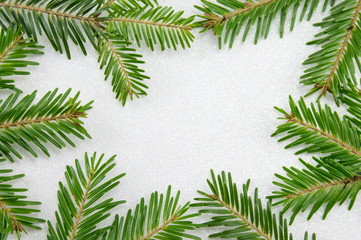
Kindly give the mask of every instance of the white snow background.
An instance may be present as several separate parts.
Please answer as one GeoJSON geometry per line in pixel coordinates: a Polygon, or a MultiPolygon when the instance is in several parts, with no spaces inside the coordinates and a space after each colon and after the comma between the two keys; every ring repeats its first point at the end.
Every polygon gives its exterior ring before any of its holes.
{"type": "MultiPolygon", "coordinates": [[[[252,179],[252,187],[259,187],[260,195],[265,197],[278,188],[273,187],[274,173],[284,173],[281,166],[300,166],[294,153],[296,149],[284,150],[285,143],[277,143],[277,138],[270,138],[271,134],[282,121],[276,119],[280,116],[272,107],[276,106],[288,109],[288,96],[292,95],[296,99],[306,94],[309,88],[299,84],[298,80],[305,68],[301,63],[318,48],[306,45],[318,31],[312,24],[321,20],[324,15],[320,10],[310,22],[305,21],[298,24],[293,32],[287,31],[283,39],[279,38],[277,20],[273,25],[269,38],[254,45],[252,35],[246,43],[237,42],[232,49],[218,49],[216,39],[211,32],[200,34],[195,30],[195,41],[190,49],[182,50],[151,51],[144,47],[137,51],[144,56],[145,64],[141,66],[151,78],[146,83],[149,87],[148,96],[128,102],[123,108],[111,90],[110,80],[106,82],[97,62],[97,53],[89,47],[88,56],[83,56],[80,50],[73,46],[71,60],[53,50],[45,38],[40,41],[45,47],[45,55],[32,57],[41,66],[28,68],[32,75],[17,78],[16,85],[26,93],[38,90],[39,96],[58,87],[62,92],[71,87],[74,92],[80,91],[83,103],[94,99],[93,107],[84,123],[93,138],[83,141],[73,138],[78,147],[61,149],[51,148],[51,158],[41,155],[37,160],[24,152],[24,158],[12,164],[6,162],[5,167],[14,169],[15,173],[26,173],[25,179],[16,182],[15,186],[29,188],[29,199],[42,201],[40,217],[54,222],[54,213],[57,208],[58,181],[64,181],[65,165],[73,165],[76,158],[82,161],[84,152],[105,153],[107,157],[117,154],[115,173],[126,173],[119,187],[110,194],[113,198],[127,200],[126,204],[114,209],[112,213],[125,214],[129,208],[134,208],[141,197],[147,197],[154,191],[165,192],[168,185],[172,185],[174,190],[181,190],[183,204],[197,196],[196,190],[208,191],[206,180],[209,176],[209,170],[213,169],[218,173],[223,170],[232,172],[234,180],[242,184],[248,179],[252,179]]],[[[321,211],[308,222],[305,214],[300,214],[290,228],[296,239],[302,239],[305,231],[316,232],[319,240],[361,239],[361,204],[358,200],[351,212],[346,205],[334,208],[325,221],[321,221],[321,211]]],[[[185,16],[199,13],[192,5],[199,4],[199,0],[176,1],[172,0],[159,0],[160,4],[173,6],[177,10],[185,10],[185,16]]],[[[46,239],[47,228],[45,223],[42,231],[31,231],[22,238],[35,240],[46,239]]],[[[206,240],[211,231],[197,230],[196,234],[206,240]]],[[[304,159],[311,161],[311,155],[303,155],[304,159]]],[[[202,217],[195,220],[202,223],[206,218],[202,217]]],[[[322,101],[332,103],[329,98],[322,101]]]]}

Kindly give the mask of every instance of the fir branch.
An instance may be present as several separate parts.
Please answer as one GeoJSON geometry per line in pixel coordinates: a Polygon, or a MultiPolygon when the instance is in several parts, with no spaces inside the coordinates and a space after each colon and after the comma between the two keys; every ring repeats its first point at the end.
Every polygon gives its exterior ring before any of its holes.
{"type": "Polygon", "coordinates": [[[190,43],[194,40],[194,36],[190,32],[193,28],[191,25],[195,17],[182,18],[183,12],[176,12],[170,7],[162,7],[157,5],[157,2],[140,0],[133,1],[127,0],[118,0],[116,3],[112,4],[109,12],[109,16],[104,18],[100,21],[108,22],[107,31],[113,33],[130,42],[135,41],[140,47],[143,43],[154,51],[155,45],[159,44],[161,49],[172,48],[176,49],[179,44],[183,48],[190,47],[190,43]]]}
{"type": "Polygon", "coordinates": [[[352,146],[346,143],[334,136],[328,133],[320,128],[318,128],[312,125],[302,121],[303,120],[298,119],[291,115],[289,115],[285,118],[287,118],[289,123],[290,122],[296,123],[305,127],[307,128],[305,129],[309,129],[327,138],[336,143],[342,147],[346,149],[352,153],[356,155],[361,157],[361,152],[356,149],[352,146]]]}
{"type": "Polygon", "coordinates": [[[345,166],[332,159],[322,160],[314,158],[317,164],[317,167],[310,164],[300,159],[300,161],[305,168],[300,170],[294,167],[288,168],[284,167],[287,176],[276,175],[280,180],[273,183],[282,189],[274,192],[269,198],[278,200],[275,205],[283,204],[283,212],[290,210],[292,211],[291,220],[291,224],[300,212],[304,212],[309,209],[308,219],[311,219],[314,214],[324,205],[326,205],[323,216],[323,220],[337,203],[341,205],[350,199],[349,209],[351,209],[361,188],[361,177],[359,174],[360,165],[349,166],[345,166]]]}
{"type": "Polygon", "coordinates": [[[49,220],[48,223],[49,233],[46,239],[51,240],[65,239],[74,240],[98,239],[95,237],[103,233],[108,229],[97,229],[97,224],[103,221],[111,215],[107,212],[126,201],[115,201],[110,198],[105,200],[101,200],[104,195],[120,184],[119,180],[126,174],[121,174],[107,180],[107,174],[117,165],[114,163],[115,155],[108,160],[104,161],[104,153],[98,158],[95,152],[90,158],[86,152],[85,157],[85,165],[83,168],[78,160],[75,161],[75,167],[67,166],[65,174],[67,188],[63,183],[59,183],[60,190],[58,191],[59,209],[55,214],[56,218],[56,223],[54,227],[49,220]]]}
{"type": "Polygon", "coordinates": [[[70,89],[63,94],[58,94],[57,89],[47,93],[37,103],[33,103],[36,96],[36,92],[26,96],[19,101],[20,93],[9,96],[6,100],[0,102],[0,154],[11,161],[15,161],[14,157],[18,158],[22,158],[21,154],[16,150],[15,146],[19,147],[27,151],[37,158],[37,148],[47,155],[50,155],[44,143],[50,143],[59,148],[65,147],[67,142],[70,146],[75,146],[67,135],[72,135],[82,139],[86,137],[91,138],[83,126],[83,122],[79,119],[87,116],[86,111],[90,109],[92,102],[82,105],[78,100],[79,92],[72,98],[70,98],[70,89]]]}
{"type": "Polygon", "coordinates": [[[259,236],[265,238],[263,239],[272,240],[271,236],[266,233],[261,229],[259,228],[254,224],[245,216],[241,214],[234,208],[233,208],[228,204],[220,199],[218,196],[214,195],[209,195],[209,197],[213,199],[225,208],[236,217],[238,218],[248,226],[249,228],[258,233],[259,236]]]}
{"type": "Polygon", "coordinates": [[[309,108],[302,97],[299,101],[297,105],[290,96],[290,104],[291,112],[290,114],[283,110],[278,108],[275,109],[285,116],[283,119],[287,121],[287,122],[280,125],[272,136],[276,136],[280,134],[287,134],[278,141],[284,141],[294,139],[293,141],[284,148],[289,148],[301,145],[305,145],[303,148],[295,153],[300,154],[305,152],[310,153],[321,153],[328,157],[328,158],[337,159],[341,162],[347,164],[359,163],[361,155],[361,140],[359,130],[351,123],[350,119],[345,118],[341,119],[336,112],[333,112],[329,106],[321,107],[319,101],[316,106],[313,103],[309,108]]]}
{"type": "Polygon", "coordinates": [[[171,191],[171,187],[168,187],[167,193],[164,195],[157,192],[152,193],[148,205],[143,197],[137,205],[134,211],[129,210],[125,217],[116,216],[111,228],[105,239],[108,240],[135,240],[158,239],[189,239],[200,240],[200,238],[186,232],[195,230],[195,226],[190,219],[199,215],[197,214],[188,214],[189,207],[189,203],[182,205],[179,204],[180,191],[173,197],[171,191]]]}
{"type": "MultiPolygon", "coordinates": [[[[197,191],[203,197],[194,199],[199,202],[191,205],[194,207],[201,207],[200,213],[209,213],[214,215],[210,221],[201,225],[205,227],[226,227],[226,230],[210,235],[209,238],[226,238],[249,239],[264,239],[268,240],[289,239],[293,239],[292,235],[288,231],[288,226],[287,221],[281,216],[272,213],[270,201],[264,209],[261,201],[258,196],[258,190],[255,189],[253,199],[249,194],[250,181],[243,185],[241,191],[233,181],[230,173],[223,172],[217,176],[211,170],[211,178],[207,182],[212,193],[206,193],[202,191],[197,191]]],[[[306,232],[304,239],[308,239],[309,236],[306,232]]],[[[317,239],[314,234],[311,239],[317,239]]]]}
{"type": "MultiPolygon", "coordinates": [[[[206,0],[202,0],[202,6],[196,6],[203,14],[202,16],[198,16],[203,19],[194,24],[194,26],[203,27],[203,31],[212,30],[219,39],[219,44],[220,48],[224,44],[229,44],[229,47],[232,47],[237,36],[243,31],[242,41],[245,41],[251,28],[255,25],[255,43],[257,43],[260,37],[267,38],[271,25],[278,13],[280,16],[280,36],[283,37],[288,12],[291,12],[291,23],[290,30],[292,31],[295,25],[298,14],[300,20],[306,19],[310,20],[321,1],[307,0],[259,0],[255,1],[251,0],[242,1],[238,0],[217,0],[217,4],[206,0]],[[301,13],[297,13],[299,8],[302,8],[301,13]]],[[[324,0],[323,9],[324,11],[328,5],[333,5],[334,0],[324,0]]]]}
{"type": "Polygon", "coordinates": [[[24,39],[22,34],[19,28],[11,28],[7,29],[0,29],[0,89],[15,89],[15,86],[13,84],[14,80],[4,79],[4,77],[8,77],[14,75],[27,75],[31,73],[24,71],[19,71],[18,68],[22,68],[26,67],[30,65],[38,65],[37,62],[22,60],[26,57],[31,54],[44,54],[39,49],[44,48],[36,44],[36,42],[32,42],[28,39],[24,39]]]}
{"type": "Polygon", "coordinates": [[[308,85],[314,85],[314,89],[311,89],[311,93],[319,91],[322,96],[331,91],[336,97],[340,95],[340,91],[345,88],[357,89],[359,84],[356,78],[356,68],[361,71],[359,59],[361,55],[361,49],[359,45],[359,39],[361,35],[361,0],[345,0],[332,8],[330,16],[324,18],[322,22],[314,25],[320,27],[324,30],[316,35],[316,40],[309,42],[310,45],[320,45],[322,49],[312,54],[304,63],[306,65],[312,65],[305,72],[301,79],[301,83],[308,85]],[[338,16],[343,16],[341,20],[338,16]]]}
{"type": "Polygon", "coordinates": [[[15,233],[20,237],[21,232],[26,232],[26,228],[30,228],[41,229],[36,225],[45,221],[43,220],[32,216],[33,213],[41,212],[38,209],[31,207],[34,206],[40,205],[40,202],[28,201],[26,196],[18,194],[27,192],[27,189],[19,188],[15,188],[11,185],[6,183],[8,182],[20,179],[24,177],[24,174],[12,175],[8,175],[12,173],[12,170],[4,169],[0,169],[0,220],[1,224],[0,229],[0,235],[4,236],[0,239],[5,239],[6,235],[15,233]]]}
{"type": "Polygon", "coordinates": [[[112,79],[113,92],[117,93],[115,98],[119,99],[124,106],[128,98],[128,97],[132,100],[134,96],[138,97],[141,95],[146,95],[144,89],[148,88],[142,81],[150,78],[142,73],[145,72],[135,65],[145,63],[138,59],[143,56],[134,53],[135,50],[129,47],[131,43],[121,40],[116,37],[108,34],[107,38],[103,38],[99,40],[99,58],[98,60],[101,64],[101,68],[105,67],[105,71],[106,81],[110,75],[112,79]]]}

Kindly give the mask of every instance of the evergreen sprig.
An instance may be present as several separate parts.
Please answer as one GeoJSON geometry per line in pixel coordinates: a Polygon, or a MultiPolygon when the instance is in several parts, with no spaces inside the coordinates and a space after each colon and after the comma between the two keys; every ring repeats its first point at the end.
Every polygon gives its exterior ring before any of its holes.
{"type": "Polygon", "coordinates": [[[328,92],[332,92],[336,96],[340,95],[340,91],[345,88],[356,89],[357,92],[360,84],[356,73],[361,70],[361,64],[360,60],[361,52],[360,42],[361,34],[361,1],[357,0],[344,0],[332,8],[330,15],[324,18],[323,21],[314,25],[322,28],[322,31],[315,36],[316,39],[308,43],[310,45],[316,45],[321,46],[321,49],[310,55],[308,59],[303,63],[309,67],[301,78],[301,83],[314,86],[310,93],[320,91],[320,95],[324,95],[328,92]]]}
{"type": "MultiPolygon", "coordinates": [[[[202,6],[194,6],[204,14],[200,16],[203,19],[194,25],[204,27],[203,31],[212,30],[214,34],[218,37],[220,48],[223,44],[227,44],[232,47],[238,35],[242,34],[242,41],[245,41],[251,29],[255,28],[255,36],[254,41],[256,44],[261,37],[267,38],[272,24],[277,16],[280,15],[280,36],[283,36],[287,20],[289,14],[291,19],[290,30],[292,31],[298,18],[301,21],[305,19],[310,20],[313,15],[320,4],[321,0],[247,0],[243,1],[239,0],[219,0],[215,3],[206,0],[202,0],[202,6]]],[[[334,5],[334,0],[323,0],[323,11],[330,5],[334,5]]]]}
{"type": "Polygon", "coordinates": [[[20,174],[12,175],[12,170],[6,169],[0,169],[0,239],[6,239],[9,234],[16,234],[20,239],[21,232],[26,232],[27,228],[39,229],[41,228],[37,225],[45,221],[32,215],[41,211],[34,207],[41,204],[40,202],[34,201],[29,201],[25,195],[22,195],[28,190],[24,188],[16,188],[12,186],[9,182],[23,178],[25,174],[20,174]]]}
{"type": "Polygon", "coordinates": [[[37,153],[39,149],[48,156],[50,155],[46,145],[50,144],[59,148],[63,148],[68,144],[74,147],[75,145],[67,135],[72,135],[80,139],[91,138],[83,126],[83,122],[80,119],[87,116],[87,112],[91,107],[92,102],[82,105],[78,99],[79,92],[72,97],[70,95],[71,89],[59,94],[57,89],[45,94],[38,102],[34,103],[36,96],[36,91],[20,99],[21,93],[12,94],[6,99],[0,102],[0,157],[13,161],[17,158],[22,158],[22,155],[18,148],[27,151],[35,157],[39,156],[37,153]]]}
{"type": "Polygon", "coordinates": [[[98,225],[111,215],[107,212],[126,201],[115,201],[111,198],[103,199],[104,196],[120,184],[119,180],[126,174],[121,174],[111,178],[106,177],[116,165],[114,162],[115,156],[107,160],[104,160],[104,154],[98,157],[95,152],[92,156],[85,154],[83,167],[79,160],[75,160],[75,167],[67,166],[65,174],[66,181],[66,185],[59,181],[58,202],[59,209],[55,214],[56,222],[54,226],[49,220],[48,223],[49,233],[47,237],[48,240],[82,240],[95,239],[107,230],[107,228],[97,228],[98,225]]]}
{"type": "Polygon", "coordinates": [[[166,7],[158,6],[157,1],[129,1],[119,0],[110,5],[109,18],[105,20],[108,22],[108,31],[114,32],[123,39],[130,42],[135,41],[139,47],[144,44],[148,47],[154,50],[156,45],[159,45],[162,50],[169,48],[174,48],[176,51],[179,44],[183,48],[190,47],[190,43],[194,40],[194,36],[189,31],[193,29],[191,25],[194,20],[194,16],[186,18],[183,17],[183,11],[177,12],[170,7],[166,7]]]}
{"type": "Polygon", "coordinates": [[[14,79],[4,79],[14,75],[26,75],[31,74],[27,71],[18,70],[22,68],[32,65],[38,65],[38,63],[33,61],[24,60],[28,55],[33,54],[44,54],[40,49],[44,47],[37,45],[36,42],[29,41],[29,39],[24,39],[19,27],[5,29],[3,28],[0,29],[0,89],[15,89],[14,83],[14,79]]]}
{"type": "MultiPolygon", "coordinates": [[[[271,209],[271,204],[269,201],[264,208],[259,197],[257,187],[252,198],[249,191],[250,185],[250,180],[239,189],[236,183],[233,182],[231,174],[223,172],[217,175],[211,170],[211,179],[207,180],[211,193],[207,193],[202,191],[197,191],[202,197],[194,199],[199,202],[191,205],[194,207],[201,207],[200,213],[213,215],[212,220],[203,224],[204,227],[225,227],[226,229],[209,236],[211,238],[257,239],[277,240],[280,239],[284,240],[293,238],[291,233],[289,233],[287,220],[282,217],[282,215],[277,216],[271,209]]],[[[306,233],[304,239],[307,240],[310,234],[306,233]]],[[[313,233],[312,239],[317,239],[313,233]]]]}
{"type": "Polygon", "coordinates": [[[360,162],[361,152],[361,143],[360,130],[352,124],[350,119],[339,117],[338,113],[333,111],[330,107],[326,105],[323,108],[320,103],[314,104],[312,103],[309,108],[302,97],[296,104],[290,96],[289,104],[290,104],[291,113],[288,113],[282,109],[276,108],[280,113],[284,115],[281,119],[286,120],[286,122],[280,125],[272,136],[276,136],[280,134],[286,135],[278,140],[280,142],[288,140],[291,141],[285,148],[289,148],[297,146],[302,148],[295,153],[297,154],[306,153],[322,153],[326,158],[337,159],[344,164],[348,165],[360,162]]]}
{"type": "Polygon", "coordinates": [[[309,210],[308,220],[325,205],[323,219],[325,219],[328,214],[336,204],[343,205],[347,200],[350,210],[355,202],[358,194],[361,189],[361,185],[360,164],[349,166],[345,166],[334,160],[330,159],[320,159],[314,158],[317,166],[308,163],[300,159],[300,161],[305,168],[299,169],[294,167],[288,168],[284,167],[287,176],[276,174],[276,176],[280,180],[273,183],[282,189],[276,191],[268,198],[278,200],[274,205],[283,204],[283,213],[289,210],[292,211],[290,223],[293,222],[298,213],[309,210]]]}
{"type": "Polygon", "coordinates": [[[156,192],[151,194],[148,204],[143,197],[134,210],[129,210],[126,216],[122,217],[116,216],[111,229],[108,234],[104,239],[109,240],[130,240],[163,239],[191,239],[200,240],[200,238],[187,232],[194,230],[195,226],[190,219],[200,215],[198,214],[189,214],[189,203],[183,204],[179,204],[180,191],[178,191],[174,197],[172,194],[171,187],[168,187],[167,193],[163,195],[156,192]]]}
{"type": "Polygon", "coordinates": [[[99,40],[99,45],[98,49],[99,53],[99,62],[101,62],[101,68],[105,68],[104,73],[105,71],[106,80],[111,76],[111,83],[113,87],[113,92],[116,92],[116,97],[124,106],[129,96],[131,100],[135,97],[138,97],[142,95],[146,95],[145,89],[149,88],[142,82],[150,77],[143,74],[145,72],[136,65],[138,64],[142,64],[141,55],[135,53],[134,49],[130,47],[130,43],[123,40],[119,40],[118,37],[109,35],[107,38],[103,38],[99,40]]]}

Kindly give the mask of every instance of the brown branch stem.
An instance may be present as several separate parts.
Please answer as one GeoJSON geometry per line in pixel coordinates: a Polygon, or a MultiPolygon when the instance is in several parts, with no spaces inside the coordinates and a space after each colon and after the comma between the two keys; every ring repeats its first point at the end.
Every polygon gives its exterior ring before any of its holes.
{"type": "Polygon", "coordinates": [[[105,19],[100,21],[107,22],[126,22],[142,24],[156,26],[171,28],[181,29],[186,30],[190,30],[194,29],[190,26],[182,26],[170,24],[161,23],[149,21],[139,20],[135,19],[119,18],[112,18],[108,19],[105,19]]]}
{"type": "Polygon", "coordinates": [[[338,181],[333,182],[320,185],[313,187],[309,189],[304,190],[296,193],[290,194],[285,198],[289,199],[294,198],[300,195],[306,194],[311,192],[330,187],[338,185],[346,185],[357,181],[361,181],[361,176],[354,176],[354,177],[338,181]]]}
{"type": "Polygon", "coordinates": [[[189,26],[182,26],[170,24],[161,23],[150,21],[139,20],[135,19],[119,18],[109,18],[99,19],[95,17],[91,16],[79,16],[71,14],[63,13],[55,11],[48,10],[32,6],[23,5],[19,4],[4,3],[0,3],[0,7],[6,7],[10,8],[28,10],[46,14],[58,16],[73,19],[84,21],[97,25],[99,28],[99,23],[104,22],[131,22],[141,24],[157,26],[165,27],[170,28],[174,28],[186,30],[190,30],[193,28],[189,26]]]}
{"type": "Polygon", "coordinates": [[[165,222],[160,226],[155,229],[151,232],[145,236],[140,238],[139,240],[146,240],[152,237],[159,232],[163,230],[170,224],[178,219],[178,216],[177,215],[173,215],[170,219],[165,222]]]}
{"type": "Polygon", "coordinates": [[[254,8],[262,6],[273,2],[277,0],[265,0],[257,3],[251,4],[249,4],[249,6],[245,8],[240,9],[234,12],[231,12],[224,15],[225,18],[228,19],[234,16],[236,16],[242,14],[243,12],[247,12],[253,10],[254,8]]]}
{"type": "Polygon", "coordinates": [[[76,119],[80,117],[80,116],[84,116],[87,114],[83,113],[71,113],[67,114],[53,117],[42,118],[29,120],[16,122],[12,123],[5,123],[0,125],[0,130],[4,128],[18,127],[21,126],[37,123],[43,123],[53,121],[55,121],[67,119],[76,119]]]}
{"type": "Polygon", "coordinates": [[[0,62],[4,61],[3,60],[7,55],[18,43],[22,38],[23,34],[19,34],[19,36],[8,46],[0,56],[0,62]]]}
{"type": "Polygon", "coordinates": [[[81,219],[83,215],[83,210],[85,205],[86,205],[89,193],[90,187],[92,183],[94,173],[92,170],[89,175],[89,177],[88,181],[86,185],[85,191],[82,197],[81,204],[80,202],[79,210],[76,215],[74,224],[72,227],[72,231],[69,240],[74,240],[76,236],[78,227],[79,227],[81,219]]]}
{"type": "Polygon", "coordinates": [[[16,231],[21,232],[23,231],[23,227],[21,225],[11,213],[9,208],[7,207],[5,203],[1,201],[1,198],[0,201],[0,211],[4,213],[9,217],[13,224],[12,228],[16,231]]]}
{"type": "Polygon", "coordinates": [[[108,7],[116,1],[117,0],[110,0],[104,4],[105,5],[101,7],[103,8],[107,8],[108,7]]]}
{"type": "Polygon", "coordinates": [[[19,9],[28,10],[51,15],[59,16],[71,19],[81,20],[90,22],[94,22],[96,21],[95,19],[91,17],[77,16],[75,15],[58,12],[44,9],[32,6],[23,5],[19,4],[4,3],[0,3],[0,7],[5,7],[19,9]]]}
{"type": "Polygon", "coordinates": [[[211,22],[212,23],[207,23],[206,26],[213,26],[218,22],[223,22],[230,18],[252,10],[256,8],[273,2],[277,0],[264,0],[256,3],[244,3],[248,5],[247,7],[239,9],[233,12],[230,12],[222,16],[215,16],[213,17],[210,15],[207,16],[212,18],[210,20],[211,22]]]}

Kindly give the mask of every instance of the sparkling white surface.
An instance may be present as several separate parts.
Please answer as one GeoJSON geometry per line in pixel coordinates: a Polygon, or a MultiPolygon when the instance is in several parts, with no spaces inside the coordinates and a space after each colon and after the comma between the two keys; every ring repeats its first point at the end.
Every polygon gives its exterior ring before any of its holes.
{"type": "MultiPolygon", "coordinates": [[[[105,82],[97,61],[97,54],[90,48],[88,56],[83,56],[77,48],[73,49],[72,61],[54,51],[44,39],[46,56],[34,57],[40,63],[40,67],[31,67],[31,76],[18,78],[17,85],[27,93],[37,90],[42,94],[55,88],[80,90],[83,102],[95,100],[94,106],[85,122],[93,140],[75,140],[78,148],[52,149],[50,159],[43,155],[36,159],[26,154],[24,159],[5,166],[26,174],[24,182],[18,182],[16,186],[25,186],[29,188],[30,199],[42,201],[41,217],[53,221],[57,202],[56,193],[59,181],[64,181],[63,173],[66,165],[73,164],[75,158],[82,159],[84,152],[106,153],[106,157],[117,153],[117,167],[114,171],[127,173],[120,186],[112,195],[115,199],[126,199],[127,203],[115,209],[114,213],[125,214],[128,208],[134,207],[138,200],[156,190],[165,191],[169,184],[182,191],[182,201],[191,201],[196,196],[196,190],[207,190],[206,181],[210,169],[230,171],[238,182],[242,183],[251,177],[254,186],[259,186],[261,196],[266,197],[273,189],[274,173],[282,173],[282,166],[298,165],[294,150],[283,150],[284,144],[278,144],[275,138],[269,137],[279,123],[274,106],[287,108],[289,93],[296,98],[305,94],[309,88],[299,85],[298,80],[304,69],[301,64],[316,48],[305,45],[319,29],[312,27],[312,23],[320,20],[323,15],[319,12],[312,21],[298,24],[294,32],[286,34],[283,39],[279,39],[276,22],[268,40],[261,40],[258,45],[253,45],[252,41],[236,44],[233,49],[218,50],[216,40],[211,33],[199,34],[195,31],[196,39],[191,49],[176,51],[151,51],[144,48],[139,50],[146,62],[143,67],[151,78],[147,83],[150,88],[146,97],[130,102],[124,107],[115,99],[109,82],[105,82]]],[[[306,221],[306,215],[300,215],[290,229],[299,240],[305,231],[316,232],[319,240],[360,239],[361,205],[359,200],[352,211],[347,211],[345,206],[334,208],[325,222],[321,220],[321,214],[317,214],[311,221],[306,221]]],[[[192,6],[199,0],[176,1],[162,0],[160,4],[173,6],[178,10],[185,10],[187,15],[198,13],[192,6]]],[[[31,231],[22,239],[46,239],[47,227],[40,231],[31,231]]],[[[206,231],[200,230],[197,234],[208,240],[206,231]]]]}

